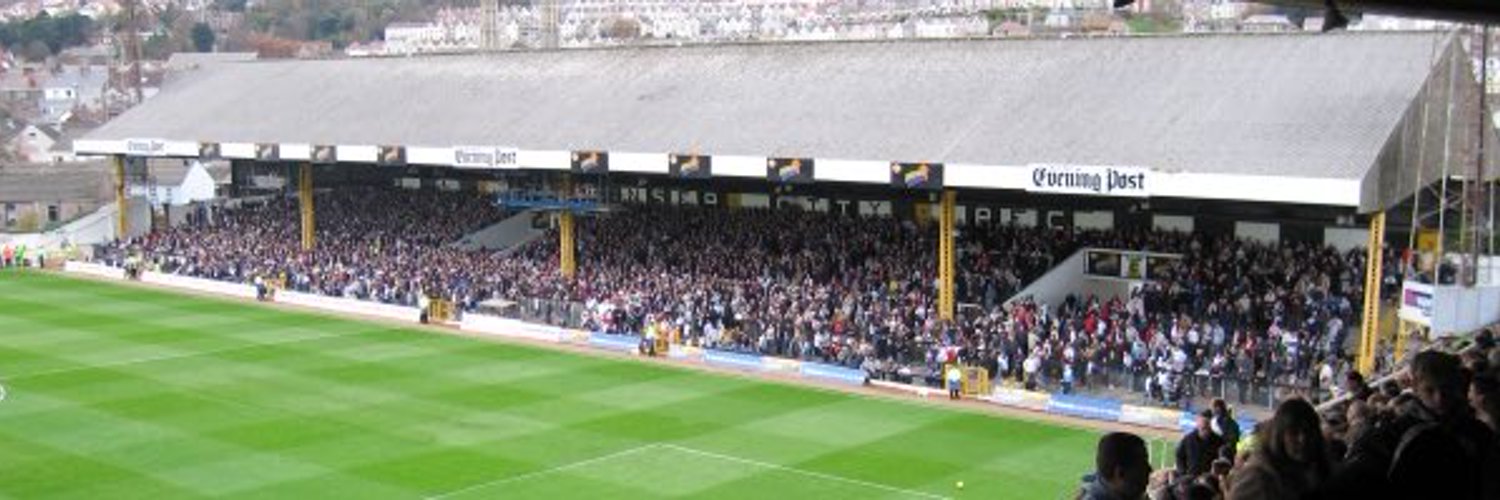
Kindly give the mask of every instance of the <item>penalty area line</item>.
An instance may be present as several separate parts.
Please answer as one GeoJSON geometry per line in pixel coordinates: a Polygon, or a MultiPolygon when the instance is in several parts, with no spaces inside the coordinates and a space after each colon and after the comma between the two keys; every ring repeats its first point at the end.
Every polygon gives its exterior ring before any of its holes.
{"type": "Polygon", "coordinates": [[[694,455],[738,463],[810,477],[866,487],[903,495],[938,500],[951,500],[951,497],[915,490],[907,489],[874,482],[851,478],[830,474],[805,470],[783,465],[735,456],[711,452],[673,444],[659,444],[663,448],[694,455]]]}
{"type": "Polygon", "coordinates": [[[491,481],[472,485],[440,494],[425,497],[426,500],[437,500],[477,490],[542,476],[586,466],[664,446],[659,443],[651,443],[615,452],[528,473],[506,477],[491,481]]]}

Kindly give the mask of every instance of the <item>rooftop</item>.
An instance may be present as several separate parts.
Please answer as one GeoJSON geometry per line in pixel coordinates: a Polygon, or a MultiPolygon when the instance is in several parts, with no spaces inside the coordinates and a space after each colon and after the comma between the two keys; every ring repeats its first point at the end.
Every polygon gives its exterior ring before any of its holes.
{"type": "Polygon", "coordinates": [[[1041,162],[1137,165],[1159,170],[1360,179],[1428,75],[1439,33],[1341,33],[1325,35],[1151,37],[1068,40],[985,40],[760,44],[576,50],[417,58],[238,63],[168,84],[157,96],[90,134],[92,140],[143,138],[192,141],[433,146],[496,144],[531,149],[597,149],[638,152],[700,151],[704,153],[1013,165],[1041,162]]]}

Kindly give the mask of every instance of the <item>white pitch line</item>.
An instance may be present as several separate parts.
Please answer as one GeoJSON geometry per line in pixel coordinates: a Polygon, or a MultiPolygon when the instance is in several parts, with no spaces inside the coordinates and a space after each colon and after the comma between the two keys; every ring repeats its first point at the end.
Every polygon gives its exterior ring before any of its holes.
{"type": "Polygon", "coordinates": [[[931,493],[908,489],[867,481],[829,474],[795,468],[783,465],[734,456],[700,450],[668,443],[664,443],[659,446],[685,453],[761,467],[776,470],[822,479],[868,487],[905,495],[941,500],[951,500],[951,497],[944,496],[931,493]]]}
{"type": "Polygon", "coordinates": [[[651,443],[575,462],[565,464],[546,469],[518,475],[501,478],[497,480],[476,484],[437,495],[425,497],[426,500],[437,500],[471,491],[564,471],[597,463],[632,454],[663,446],[659,443],[651,443]]]}
{"type": "Polygon", "coordinates": [[[109,363],[93,364],[84,366],[44,370],[7,376],[1,378],[12,381],[26,378],[100,369],[120,367],[154,362],[187,359],[196,357],[240,351],[272,346],[278,346],[357,335],[364,332],[354,332],[341,334],[323,335],[281,341],[256,343],[245,345],[185,353],[150,356],[109,363]]]}

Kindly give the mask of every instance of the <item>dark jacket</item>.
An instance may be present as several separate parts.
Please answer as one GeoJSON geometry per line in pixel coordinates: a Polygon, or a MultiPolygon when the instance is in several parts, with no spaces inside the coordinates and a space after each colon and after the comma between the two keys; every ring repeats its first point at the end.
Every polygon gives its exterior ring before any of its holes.
{"type": "Polygon", "coordinates": [[[1397,447],[1389,471],[1389,479],[1395,495],[1403,497],[1423,497],[1453,499],[1474,499],[1486,497],[1486,476],[1496,474],[1484,468],[1494,463],[1491,458],[1493,437],[1488,428],[1471,417],[1466,415],[1458,418],[1421,422],[1405,430],[1397,447]]]}
{"type": "Polygon", "coordinates": [[[1080,500],[1139,500],[1137,499],[1129,499],[1116,496],[1111,493],[1103,482],[1101,482],[1096,474],[1088,474],[1083,477],[1083,481],[1077,499],[1080,500]]]}
{"type": "Polygon", "coordinates": [[[1237,421],[1233,417],[1226,413],[1214,416],[1214,423],[1219,435],[1227,445],[1234,445],[1238,442],[1241,435],[1241,430],[1237,421]]]}
{"type": "Polygon", "coordinates": [[[1241,466],[1233,471],[1229,480],[1230,485],[1225,496],[1226,500],[1292,500],[1315,497],[1314,487],[1304,473],[1307,471],[1281,470],[1272,465],[1265,457],[1263,453],[1256,452],[1241,466]]]}
{"type": "Polygon", "coordinates": [[[1183,437],[1176,451],[1176,470],[1180,476],[1194,476],[1209,472],[1213,461],[1218,457],[1219,450],[1225,443],[1221,437],[1211,432],[1205,437],[1200,435],[1196,429],[1183,437]]]}

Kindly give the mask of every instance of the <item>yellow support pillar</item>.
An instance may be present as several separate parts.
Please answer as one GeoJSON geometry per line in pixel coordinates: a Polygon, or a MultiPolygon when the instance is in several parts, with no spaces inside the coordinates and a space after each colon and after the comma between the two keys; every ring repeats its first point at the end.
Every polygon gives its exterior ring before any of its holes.
{"type": "Polygon", "coordinates": [[[559,222],[560,236],[559,255],[560,269],[562,276],[566,279],[572,279],[575,275],[576,271],[575,248],[576,243],[574,213],[566,210],[560,213],[559,222]]]}
{"type": "Polygon", "coordinates": [[[939,284],[938,315],[941,320],[953,320],[955,315],[956,292],[955,287],[956,261],[955,229],[956,217],[955,210],[956,192],[952,190],[942,192],[939,235],[939,260],[938,264],[939,284]]]}
{"type": "Polygon", "coordinates": [[[115,184],[115,199],[117,208],[116,233],[117,239],[122,241],[128,238],[129,223],[128,214],[128,206],[126,193],[125,156],[115,155],[112,159],[115,184]]]}
{"type": "Polygon", "coordinates": [[[301,220],[301,248],[305,251],[310,251],[314,249],[316,244],[315,229],[315,219],[312,166],[310,163],[301,163],[299,170],[299,201],[301,220]]]}
{"type": "Polygon", "coordinates": [[[1377,212],[1371,217],[1367,247],[1367,253],[1363,311],[1357,365],[1358,371],[1368,377],[1374,376],[1376,349],[1378,343],[1380,296],[1382,265],[1382,245],[1385,227],[1385,212],[1377,212]]]}

